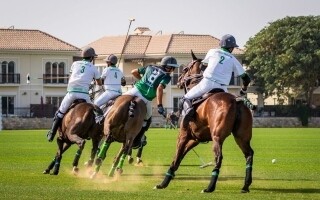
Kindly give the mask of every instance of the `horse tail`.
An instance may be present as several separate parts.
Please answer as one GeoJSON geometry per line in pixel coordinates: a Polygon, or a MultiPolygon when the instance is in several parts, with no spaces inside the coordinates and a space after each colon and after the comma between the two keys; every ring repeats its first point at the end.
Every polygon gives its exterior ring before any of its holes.
{"type": "Polygon", "coordinates": [[[134,116],[134,111],[136,107],[137,102],[133,100],[130,101],[129,109],[128,113],[130,118],[133,118],[134,116]]]}

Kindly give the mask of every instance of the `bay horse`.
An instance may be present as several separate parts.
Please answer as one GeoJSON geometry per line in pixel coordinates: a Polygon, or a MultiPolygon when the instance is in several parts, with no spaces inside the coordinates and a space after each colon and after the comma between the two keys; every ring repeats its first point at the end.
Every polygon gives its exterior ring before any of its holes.
{"type": "MultiPolygon", "coordinates": [[[[245,193],[249,192],[249,187],[252,182],[252,174],[253,158],[254,152],[250,144],[252,136],[252,128],[253,118],[250,109],[245,105],[243,101],[237,101],[237,97],[232,94],[225,92],[219,92],[213,94],[197,105],[195,105],[195,115],[193,120],[188,123],[186,128],[183,127],[183,121],[180,122],[180,129],[177,141],[175,156],[168,170],[162,183],[155,186],[155,189],[161,189],[166,188],[175,175],[181,162],[187,153],[201,142],[213,141],[213,149],[215,165],[212,171],[210,182],[206,189],[202,190],[203,193],[213,192],[215,189],[223,159],[222,148],[225,139],[232,133],[237,144],[243,153],[246,161],[246,172],[244,181],[244,185],[241,192],[245,193]]],[[[198,83],[202,76],[202,72],[204,67],[201,63],[201,59],[199,59],[191,52],[193,60],[190,62],[179,77],[178,82],[178,87],[186,91],[198,83]]]]}
{"type": "Polygon", "coordinates": [[[105,159],[107,151],[111,143],[115,141],[123,144],[118,154],[115,158],[111,169],[108,174],[108,176],[113,176],[115,171],[120,174],[122,173],[123,164],[126,157],[130,152],[132,148],[133,141],[140,131],[142,127],[146,113],[146,106],[142,99],[133,96],[127,95],[121,95],[115,99],[114,103],[108,112],[104,120],[104,134],[106,138],[103,143],[99,153],[95,161],[95,169],[90,178],[94,178],[98,173],[103,160],[105,159]]]}
{"type": "Polygon", "coordinates": [[[103,124],[96,123],[95,119],[96,115],[95,113],[99,111],[99,108],[93,104],[84,102],[86,100],[76,100],[70,107],[68,111],[64,117],[60,126],[58,129],[58,135],[57,139],[58,149],[56,154],[54,158],[50,163],[48,167],[44,170],[43,174],[50,174],[50,171],[53,169],[52,175],[58,175],[63,153],[73,144],[77,144],[79,148],[75,156],[73,163],[73,173],[76,174],[78,173],[78,163],[85,145],[87,139],[92,139],[92,146],[90,160],[87,162],[89,167],[91,166],[98,150],[98,146],[103,136],[103,124]]]}

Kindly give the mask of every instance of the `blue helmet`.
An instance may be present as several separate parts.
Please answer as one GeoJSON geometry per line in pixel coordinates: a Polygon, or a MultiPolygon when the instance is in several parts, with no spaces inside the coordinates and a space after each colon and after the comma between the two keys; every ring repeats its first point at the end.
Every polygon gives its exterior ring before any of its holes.
{"type": "Polygon", "coordinates": [[[220,43],[219,42],[220,47],[226,48],[230,48],[239,47],[236,43],[236,41],[234,37],[235,36],[229,35],[231,34],[227,34],[225,35],[221,38],[220,43]]]}

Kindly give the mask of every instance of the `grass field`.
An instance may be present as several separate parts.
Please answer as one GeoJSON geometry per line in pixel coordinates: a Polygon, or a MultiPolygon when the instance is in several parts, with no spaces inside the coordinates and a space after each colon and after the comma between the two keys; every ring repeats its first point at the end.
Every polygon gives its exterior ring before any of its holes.
{"type": "MultiPolygon", "coordinates": [[[[46,141],[45,130],[38,130],[0,131],[0,199],[120,199],[181,199],[185,200],[192,199],[228,199],[232,200],[251,199],[291,199],[320,199],[320,129],[312,128],[305,129],[299,128],[256,128],[253,132],[252,146],[255,151],[253,170],[253,181],[250,192],[246,194],[239,193],[244,183],[245,161],[243,156],[232,137],[228,138],[223,147],[224,159],[216,189],[213,193],[205,194],[200,193],[209,183],[212,166],[202,169],[198,167],[203,164],[193,151],[189,152],[176,174],[175,178],[165,190],[153,190],[153,187],[161,182],[172,160],[175,150],[177,131],[166,129],[150,129],[147,134],[148,142],[143,155],[145,167],[136,167],[125,162],[123,175],[117,180],[106,176],[109,170],[114,156],[121,146],[117,143],[112,143],[98,177],[94,180],[89,179],[83,164],[89,157],[91,146],[91,141],[87,142],[86,147],[80,161],[80,173],[78,177],[71,174],[72,162],[76,149],[76,145],[69,149],[64,155],[61,165],[60,174],[56,176],[41,174],[54,157],[56,149],[56,142],[50,143],[46,141]],[[276,163],[272,164],[271,159],[277,159],[276,163]]],[[[206,162],[213,161],[213,156],[211,150],[212,143],[207,144],[201,144],[194,149],[206,162]]]]}

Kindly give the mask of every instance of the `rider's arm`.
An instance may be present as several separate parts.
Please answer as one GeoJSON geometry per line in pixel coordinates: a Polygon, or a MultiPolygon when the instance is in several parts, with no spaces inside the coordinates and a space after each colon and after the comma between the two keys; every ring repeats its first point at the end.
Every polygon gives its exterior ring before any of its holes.
{"type": "Polygon", "coordinates": [[[100,78],[95,80],[97,85],[101,86],[102,84],[102,80],[100,78]]]}
{"type": "Polygon", "coordinates": [[[247,73],[243,73],[240,77],[242,78],[243,82],[243,90],[246,91],[247,87],[251,81],[251,80],[247,73]]]}
{"type": "Polygon", "coordinates": [[[157,86],[157,105],[162,105],[162,101],[163,93],[164,86],[162,84],[159,84],[158,88],[157,86]]]}
{"type": "Polygon", "coordinates": [[[141,75],[139,73],[138,69],[135,69],[131,71],[131,73],[136,79],[140,80],[141,79],[141,75]]]}

